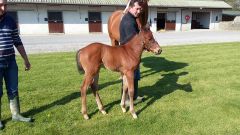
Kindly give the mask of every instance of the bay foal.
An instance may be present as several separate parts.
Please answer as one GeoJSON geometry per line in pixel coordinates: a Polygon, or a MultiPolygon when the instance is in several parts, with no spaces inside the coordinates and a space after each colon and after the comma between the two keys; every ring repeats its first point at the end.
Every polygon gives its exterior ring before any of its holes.
{"type": "Polygon", "coordinates": [[[130,112],[134,118],[138,118],[134,110],[133,98],[134,92],[134,71],[138,66],[140,62],[141,56],[144,49],[152,52],[156,54],[160,54],[162,50],[158,43],[155,40],[149,27],[150,26],[146,26],[141,29],[139,34],[135,35],[131,40],[124,45],[115,47],[107,45],[100,43],[93,43],[81,49],[77,52],[76,57],[77,64],[79,71],[84,71],[84,77],[83,82],[81,88],[81,93],[82,107],[81,111],[85,119],[89,119],[87,114],[86,97],[87,90],[90,85],[96,100],[97,104],[100,111],[104,114],[106,114],[99,95],[97,91],[98,89],[98,85],[99,71],[102,64],[108,69],[114,71],[120,72],[123,76],[124,81],[123,92],[121,102],[121,107],[123,112],[126,112],[125,106],[125,102],[126,92],[128,88],[128,92],[130,99],[130,112]]]}

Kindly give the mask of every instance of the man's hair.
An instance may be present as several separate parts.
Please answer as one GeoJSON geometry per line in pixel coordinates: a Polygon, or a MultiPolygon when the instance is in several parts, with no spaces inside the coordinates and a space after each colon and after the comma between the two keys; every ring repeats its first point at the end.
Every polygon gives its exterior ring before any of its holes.
{"type": "Polygon", "coordinates": [[[143,6],[142,5],[144,1],[145,0],[130,0],[130,2],[129,6],[132,7],[134,6],[134,3],[138,3],[139,6],[143,6]]]}

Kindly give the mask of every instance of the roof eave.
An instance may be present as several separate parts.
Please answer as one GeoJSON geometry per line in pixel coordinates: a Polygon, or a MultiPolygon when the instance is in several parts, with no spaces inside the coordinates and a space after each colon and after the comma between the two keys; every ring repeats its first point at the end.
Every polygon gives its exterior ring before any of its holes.
{"type": "MultiPolygon", "coordinates": [[[[53,5],[51,4],[58,5],[75,5],[90,6],[88,5],[95,6],[127,6],[124,4],[89,4],[85,3],[87,4],[73,3],[54,3],[50,2],[52,3],[48,2],[8,2],[8,4],[49,4],[53,5]]],[[[155,7],[162,8],[160,7],[167,8],[197,8],[212,9],[232,9],[232,8],[229,4],[229,7],[215,7],[199,6],[175,6],[167,5],[169,6],[157,5],[149,5],[149,7],[155,7]]]]}

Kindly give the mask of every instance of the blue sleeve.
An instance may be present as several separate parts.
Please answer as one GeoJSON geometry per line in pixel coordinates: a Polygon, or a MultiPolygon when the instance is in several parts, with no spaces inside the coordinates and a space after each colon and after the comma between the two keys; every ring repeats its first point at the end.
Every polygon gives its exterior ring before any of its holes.
{"type": "Polygon", "coordinates": [[[16,47],[23,45],[23,44],[20,38],[19,34],[18,29],[14,29],[12,32],[12,36],[15,48],[16,47]]]}
{"type": "Polygon", "coordinates": [[[16,47],[23,45],[23,44],[19,35],[19,31],[16,23],[12,18],[9,18],[10,23],[11,21],[12,31],[12,37],[15,48],[16,47]]]}

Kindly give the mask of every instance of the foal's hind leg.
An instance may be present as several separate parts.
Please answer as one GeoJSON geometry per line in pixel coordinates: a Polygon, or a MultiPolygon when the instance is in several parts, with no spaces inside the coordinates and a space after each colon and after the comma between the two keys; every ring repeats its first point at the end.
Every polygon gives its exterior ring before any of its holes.
{"type": "Polygon", "coordinates": [[[98,93],[98,84],[99,74],[98,72],[95,76],[91,85],[91,88],[96,99],[96,100],[98,107],[99,111],[103,114],[105,115],[106,113],[107,115],[106,111],[105,111],[102,103],[100,97],[98,93]]]}
{"type": "Polygon", "coordinates": [[[82,86],[81,87],[81,95],[82,107],[81,111],[83,115],[84,119],[88,120],[89,118],[88,114],[87,113],[86,98],[86,96],[87,90],[89,86],[92,81],[93,77],[88,75],[85,75],[82,86]]]}
{"type": "Polygon", "coordinates": [[[126,97],[127,85],[127,81],[126,76],[123,76],[122,80],[123,78],[123,83],[122,90],[123,88],[122,92],[121,105],[120,103],[121,108],[124,113],[126,112],[126,108],[124,107],[126,107],[125,102],[126,104],[126,97]]]}

